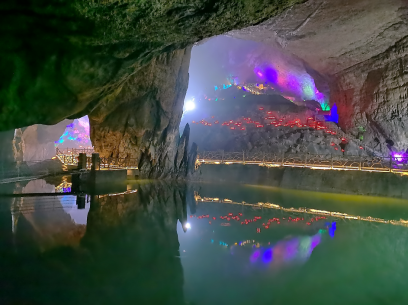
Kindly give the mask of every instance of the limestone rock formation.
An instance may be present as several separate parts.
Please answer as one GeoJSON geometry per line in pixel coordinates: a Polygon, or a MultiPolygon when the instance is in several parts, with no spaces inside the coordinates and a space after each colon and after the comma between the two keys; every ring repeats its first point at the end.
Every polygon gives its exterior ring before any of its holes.
{"type": "MultiPolygon", "coordinates": [[[[320,117],[314,111],[303,105],[299,106],[279,96],[251,95],[246,94],[245,98],[237,96],[233,99],[227,99],[218,104],[213,102],[209,107],[216,116],[204,123],[191,115],[185,115],[191,120],[195,120],[191,127],[190,140],[198,145],[199,151],[218,151],[223,150],[227,152],[267,153],[274,154],[280,157],[284,154],[343,155],[344,148],[344,154],[357,156],[376,155],[374,147],[361,146],[361,141],[351,137],[340,129],[334,122],[324,122],[324,117],[317,121],[313,120],[320,117]],[[250,124],[245,118],[251,118],[250,124]],[[275,119],[269,119],[265,116],[273,117],[275,119]],[[223,108],[229,110],[224,113],[223,108]]],[[[208,110],[200,105],[200,112],[208,110]]]]}
{"type": "MultiPolygon", "coordinates": [[[[144,69],[133,75],[123,87],[120,94],[113,100],[111,100],[97,108],[89,114],[91,129],[91,139],[96,151],[103,157],[136,158],[139,162],[139,168],[142,176],[153,177],[162,177],[170,175],[175,170],[175,164],[180,165],[175,158],[184,156],[177,155],[177,147],[179,143],[179,127],[185,95],[188,84],[188,71],[191,48],[157,56],[144,69]]],[[[183,136],[188,138],[189,131],[183,136]]]]}
{"type": "Polygon", "coordinates": [[[406,89],[407,75],[406,63],[407,59],[408,6],[405,1],[393,0],[362,0],[350,1],[322,0],[310,0],[303,3],[294,5],[284,12],[258,25],[230,33],[231,36],[252,40],[260,41],[274,47],[278,47],[303,59],[309,66],[323,75],[330,84],[332,105],[336,103],[339,110],[339,123],[343,130],[352,135],[364,132],[364,143],[374,147],[386,155],[390,149],[399,150],[408,149],[408,140],[406,124],[407,93],[406,89]]]}
{"type": "MultiPolygon", "coordinates": [[[[16,133],[21,132],[20,138],[22,143],[21,152],[16,149],[16,153],[22,153],[22,161],[38,161],[50,159],[55,156],[55,146],[54,142],[58,140],[65,130],[66,126],[72,122],[72,120],[64,120],[57,124],[49,126],[37,124],[29,126],[20,130],[20,132],[17,128],[16,133]]],[[[15,139],[16,142],[17,135],[15,139]]]]}

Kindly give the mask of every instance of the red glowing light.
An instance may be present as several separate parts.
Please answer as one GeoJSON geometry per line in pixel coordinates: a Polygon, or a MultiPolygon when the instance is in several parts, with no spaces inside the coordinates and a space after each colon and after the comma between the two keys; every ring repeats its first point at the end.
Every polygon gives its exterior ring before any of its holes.
{"type": "Polygon", "coordinates": [[[213,220],[216,220],[216,217],[212,217],[213,220]]]}
{"type": "Polygon", "coordinates": [[[260,109],[261,111],[265,109],[263,107],[259,107],[259,111],[260,109]]]}
{"type": "Polygon", "coordinates": [[[363,147],[361,146],[358,148],[363,149],[363,147]]]}
{"type": "Polygon", "coordinates": [[[230,127],[231,130],[235,130],[235,127],[230,127]]]}
{"type": "Polygon", "coordinates": [[[219,121],[218,120],[213,123],[215,124],[219,124],[219,121]]]}

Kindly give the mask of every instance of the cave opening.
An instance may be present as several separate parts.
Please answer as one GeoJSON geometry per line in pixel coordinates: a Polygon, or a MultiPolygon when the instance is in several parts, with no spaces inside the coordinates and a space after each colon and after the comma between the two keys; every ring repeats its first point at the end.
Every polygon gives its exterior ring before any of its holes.
{"type": "MultiPolygon", "coordinates": [[[[342,134],[337,125],[339,119],[336,104],[330,105],[330,91],[327,79],[314,70],[305,62],[294,55],[281,49],[258,42],[221,35],[204,41],[195,45],[192,50],[189,72],[189,84],[185,99],[182,119],[180,125],[180,135],[186,123],[190,123],[190,143],[197,143],[200,150],[223,150],[250,151],[257,150],[273,152],[287,151],[297,153],[345,153],[345,148],[340,146],[341,140],[333,136],[342,134]],[[311,135],[304,137],[303,133],[311,134],[310,128],[315,130],[326,129],[327,133],[322,138],[321,145],[310,145],[311,135]],[[301,138],[294,136],[296,129],[300,129],[301,138]],[[287,143],[279,143],[282,138],[290,138],[287,143]]],[[[353,153],[361,154],[361,150],[354,148],[353,153]]]]}

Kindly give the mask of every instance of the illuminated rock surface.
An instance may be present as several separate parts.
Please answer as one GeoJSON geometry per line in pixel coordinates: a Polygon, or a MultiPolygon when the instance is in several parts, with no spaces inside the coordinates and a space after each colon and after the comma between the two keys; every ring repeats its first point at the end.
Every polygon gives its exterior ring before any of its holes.
{"type": "Polygon", "coordinates": [[[280,15],[253,27],[231,32],[232,36],[266,43],[292,53],[306,61],[311,67],[327,77],[331,85],[331,104],[336,103],[339,110],[339,124],[346,132],[357,135],[359,127],[365,129],[364,143],[373,146],[384,154],[388,154],[388,146],[393,145],[396,150],[406,149],[408,145],[407,125],[407,91],[406,87],[407,77],[406,61],[407,55],[407,34],[408,28],[407,17],[408,7],[404,1],[392,0],[325,1],[311,0],[301,4],[295,5],[280,15]]]}
{"type": "Polygon", "coordinates": [[[343,155],[343,151],[349,155],[374,155],[374,149],[360,145],[359,141],[342,131],[334,122],[324,121],[324,116],[320,116],[322,121],[315,121],[316,107],[313,103],[298,106],[278,95],[253,95],[233,87],[222,91],[219,96],[219,101],[204,101],[197,104],[197,111],[192,111],[184,114],[181,124],[188,122],[191,127],[190,141],[196,143],[200,151],[217,151],[222,150],[230,152],[248,152],[255,153],[259,152],[275,154],[281,157],[283,153],[289,153],[335,155],[343,155]],[[341,141],[346,138],[346,142],[341,141]]]}

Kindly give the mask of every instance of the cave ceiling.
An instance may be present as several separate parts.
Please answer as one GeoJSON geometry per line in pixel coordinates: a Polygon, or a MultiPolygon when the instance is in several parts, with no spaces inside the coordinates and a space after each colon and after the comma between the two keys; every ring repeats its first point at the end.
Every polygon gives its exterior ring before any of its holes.
{"type": "Polygon", "coordinates": [[[272,46],[277,46],[303,59],[313,68],[325,75],[332,75],[355,65],[366,61],[384,52],[406,36],[408,32],[408,1],[396,0],[309,0],[291,7],[284,12],[258,25],[248,27],[244,29],[231,31],[229,35],[238,38],[259,41],[272,46]]]}
{"type": "Polygon", "coordinates": [[[37,123],[54,124],[68,117],[75,118],[91,112],[97,108],[100,103],[115,102],[115,98],[129,79],[156,56],[184,48],[205,38],[265,21],[301,0],[266,1],[262,0],[227,1],[197,0],[192,1],[176,0],[149,1],[139,0],[75,0],[71,1],[51,0],[42,1],[8,1],[0,4],[1,19],[0,65],[3,71],[0,77],[0,102],[2,109],[0,116],[0,131],[37,123]]]}

